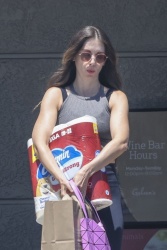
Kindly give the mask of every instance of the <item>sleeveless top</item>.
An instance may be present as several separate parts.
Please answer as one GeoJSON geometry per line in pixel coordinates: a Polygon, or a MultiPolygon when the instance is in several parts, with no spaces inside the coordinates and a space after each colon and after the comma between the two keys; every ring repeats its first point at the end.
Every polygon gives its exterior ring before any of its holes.
{"type": "Polygon", "coordinates": [[[114,89],[109,89],[107,93],[104,93],[104,87],[101,85],[98,92],[95,96],[89,97],[84,97],[77,94],[74,89],[72,85],[71,86],[69,95],[66,94],[66,90],[61,88],[63,97],[66,96],[64,101],[58,113],[58,117],[56,125],[66,123],[74,119],[87,115],[93,116],[97,119],[97,123],[99,135],[102,147],[103,146],[104,146],[111,140],[110,125],[110,109],[108,103],[109,98],[114,89]]]}

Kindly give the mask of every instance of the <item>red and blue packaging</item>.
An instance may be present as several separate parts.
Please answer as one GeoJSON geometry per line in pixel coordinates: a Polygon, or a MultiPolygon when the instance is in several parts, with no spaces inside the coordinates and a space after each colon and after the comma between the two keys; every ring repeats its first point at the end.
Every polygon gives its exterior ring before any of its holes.
{"type": "MultiPolygon", "coordinates": [[[[54,127],[49,143],[49,147],[58,165],[68,180],[72,179],[79,170],[81,168],[88,163],[97,156],[100,152],[102,148],[100,142],[97,125],[96,118],[89,116],[84,116],[73,120],[65,124],[62,124],[54,127]]],[[[30,138],[27,143],[31,177],[34,200],[35,204],[36,220],[39,224],[43,224],[43,217],[45,202],[51,200],[60,200],[60,186],[58,180],[55,179],[42,164],[39,160],[35,152],[32,139],[30,138]]],[[[92,202],[95,207],[99,210],[112,204],[112,198],[110,189],[105,171],[105,167],[95,173],[89,180],[87,190],[87,196],[92,202]]]]}

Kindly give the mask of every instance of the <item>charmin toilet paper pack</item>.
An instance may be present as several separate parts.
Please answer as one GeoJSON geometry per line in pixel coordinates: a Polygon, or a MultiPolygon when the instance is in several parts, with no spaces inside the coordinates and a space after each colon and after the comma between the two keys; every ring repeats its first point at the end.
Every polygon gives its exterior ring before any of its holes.
{"type": "MultiPolygon", "coordinates": [[[[68,180],[72,179],[80,168],[97,156],[101,150],[101,146],[99,137],[98,132],[97,123],[95,118],[91,116],[84,116],[73,120],[65,124],[62,124],[54,127],[52,134],[50,138],[49,145],[51,151],[58,165],[68,180]]],[[[60,200],[60,187],[59,183],[47,170],[40,162],[35,152],[32,139],[30,138],[27,143],[32,185],[34,200],[35,204],[36,220],[39,224],[43,224],[43,214],[44,210],[45,202],[51,200],[60,200]]],[[[90,179],[88,183],[87,194],[88,197],[97,208],[97,210],[112,204],[111,194],[104,167],[102,170],[95,173],[90,179]]]]}

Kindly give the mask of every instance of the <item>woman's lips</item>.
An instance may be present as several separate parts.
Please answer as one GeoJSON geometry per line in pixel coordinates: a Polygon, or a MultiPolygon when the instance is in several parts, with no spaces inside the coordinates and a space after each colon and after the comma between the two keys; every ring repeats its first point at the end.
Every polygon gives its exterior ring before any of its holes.
{"type": "Polygon", "coordinates": [[[90,74],[92,74],[96,71],[90,69],[86,71],[90,74]]]}

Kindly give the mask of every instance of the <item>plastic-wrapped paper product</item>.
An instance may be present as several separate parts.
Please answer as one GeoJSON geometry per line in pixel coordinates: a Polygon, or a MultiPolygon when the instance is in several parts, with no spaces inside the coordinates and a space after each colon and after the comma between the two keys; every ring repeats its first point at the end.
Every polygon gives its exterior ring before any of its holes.
{"type": "MultiPolygon", "coordinates": [[[[65,124],[62,124],[54,127],[52,134],[50,138],[49,145],[51,151],[58,165],[68,180],[72,179],[80,168],[90,161],[100,153],[101,147],[100,141],[98,133],[97,123],[95,118],[91,116],[84,116],[73,120],[65,124]]],[[[35,204],[36,220],[39,224],[43,224],[43,214],[46,201],[51,200],[60,200],[60,187],[59,183],[48,171],[40,162],[35,153],[32,139],[30,138],[27,143],[29,160],[34,200],[35,204]]],[[[105,169],[103,169],[95,173],[90,179],[88,183],[87,194],[88,198],[92,200],[93,204],[97,207],[98,210],[112,204],[111,194],[105,171],[105,169]]]]}

